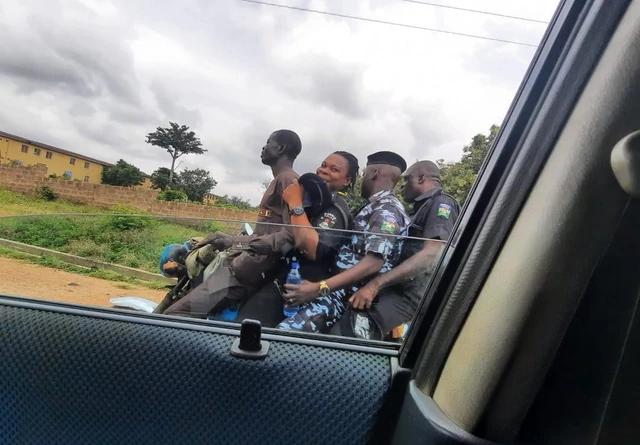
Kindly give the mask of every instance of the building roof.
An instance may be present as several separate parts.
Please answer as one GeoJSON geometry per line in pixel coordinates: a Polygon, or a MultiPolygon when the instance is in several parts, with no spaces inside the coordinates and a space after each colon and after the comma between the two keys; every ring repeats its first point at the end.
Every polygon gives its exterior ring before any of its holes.
{"type": "Polygon", "coordinates": [[[109,167],[114,166],[114,164],[83,155],[76,153],[40,142],[28,139],[23,137],[0,131],[0,137],[16,140],[28,144],[33,145],[49,150],[64,154],[73,157],[78,158],[98,164],[104,166],[109,167]]]}

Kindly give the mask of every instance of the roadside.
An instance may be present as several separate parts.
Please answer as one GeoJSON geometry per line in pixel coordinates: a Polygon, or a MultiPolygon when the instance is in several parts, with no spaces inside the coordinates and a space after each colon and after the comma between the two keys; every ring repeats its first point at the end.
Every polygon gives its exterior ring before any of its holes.
{"type": "Polygon", "coordinates": [[[47,300],[103,307],[110,307],[109,299],[118,296],[137,296],[150,299],[155,302],[160,302],[167,290],[156,290],[138,285],[127,283],[120,283],[76,274],[57,269],[30,264],[22,260],[0,257],[0,268],[3,272],[3,278],[0,282],[0,292],[7,294],[47,300]]]}

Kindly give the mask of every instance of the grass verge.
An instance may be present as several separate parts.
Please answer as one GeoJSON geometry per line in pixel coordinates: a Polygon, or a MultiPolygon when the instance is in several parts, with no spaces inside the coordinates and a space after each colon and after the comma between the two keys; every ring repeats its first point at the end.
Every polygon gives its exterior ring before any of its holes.
{"type": "Polygon", "coordinates": [[[94,268],[87,268],[66,263],[56,258],[48,256],[37,256],[0,246],[0,256],[19,260],[44,267],[52,268],[95,278],[118,282],[117,287],[124,289],[131,289],[132,284],[152,289],[163,289],[168,285],[160,281],[146,281],[137,279],[110,271],[94,268]]]}
{"type": "Polygon", "coordinates": [[[192,237],[205,235],[215,231],[224,231],[224,226],[218,222],[206,220],[173,220],[150,216],[133,216],[144,212],[131,207],[120,205],[107,209],[61,201],[49,201],[36,197],[0,189],[0,208],[3,213],[9,213],[13,216],[0,218],[0,238],[6,239],[99,261],[140,269],[155,273],[159,272],[159,261],[162,251],[167,245],[175,243],[181,244],[192,237]],[[49,213],[98,213],[101,215],[71,216],[46,215],[49,213]],[[38,215],[18,216],[21,214],[36,214],[38,215]]]}

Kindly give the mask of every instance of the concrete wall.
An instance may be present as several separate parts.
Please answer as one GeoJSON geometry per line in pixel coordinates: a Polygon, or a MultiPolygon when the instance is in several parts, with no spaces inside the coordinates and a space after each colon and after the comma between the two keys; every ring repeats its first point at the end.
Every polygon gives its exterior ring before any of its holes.
{"type": "MultiPolygon", "coordinates": [[[[90,204],[103,207],[110,207],[117,204],[124,204],[136,208],[154,215],[165,215],[185,217],[224,219],[235,219],[254,222],[257,218],[257,211],[235,210],[196,204],[161,201],[155,199],[159,191],[136,187],[123,187],[77,182],[60,179],[48,178],[48,170],[46,166],[39,165],[32,167],[0,165],[0,187],[23,193],[35,194],[39,187],[45,185],[51,188],[60,199],[78,203],[90,204]]],[[[234,223],[228,227],[235,227],[234,223]]]]}

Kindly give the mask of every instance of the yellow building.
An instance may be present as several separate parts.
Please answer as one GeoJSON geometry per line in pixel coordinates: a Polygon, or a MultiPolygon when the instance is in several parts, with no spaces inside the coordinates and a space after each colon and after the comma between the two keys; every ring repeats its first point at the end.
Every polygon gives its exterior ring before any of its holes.
{"type": "MultiPolygon", "coordinates": [[[[47,166],[49,175],[63,176],[70,180],[78,180],[84,182],[100,184],[101,180],[103,167],[113,166],[113,164],[49,145],[0,131],[0,164],[16,163],[27,166],[31,165],[42,164],[47,166]]],[[[141,187],[150,188],[151,184],[150,177],[145,174],[145,179],[141,187]]]]}

